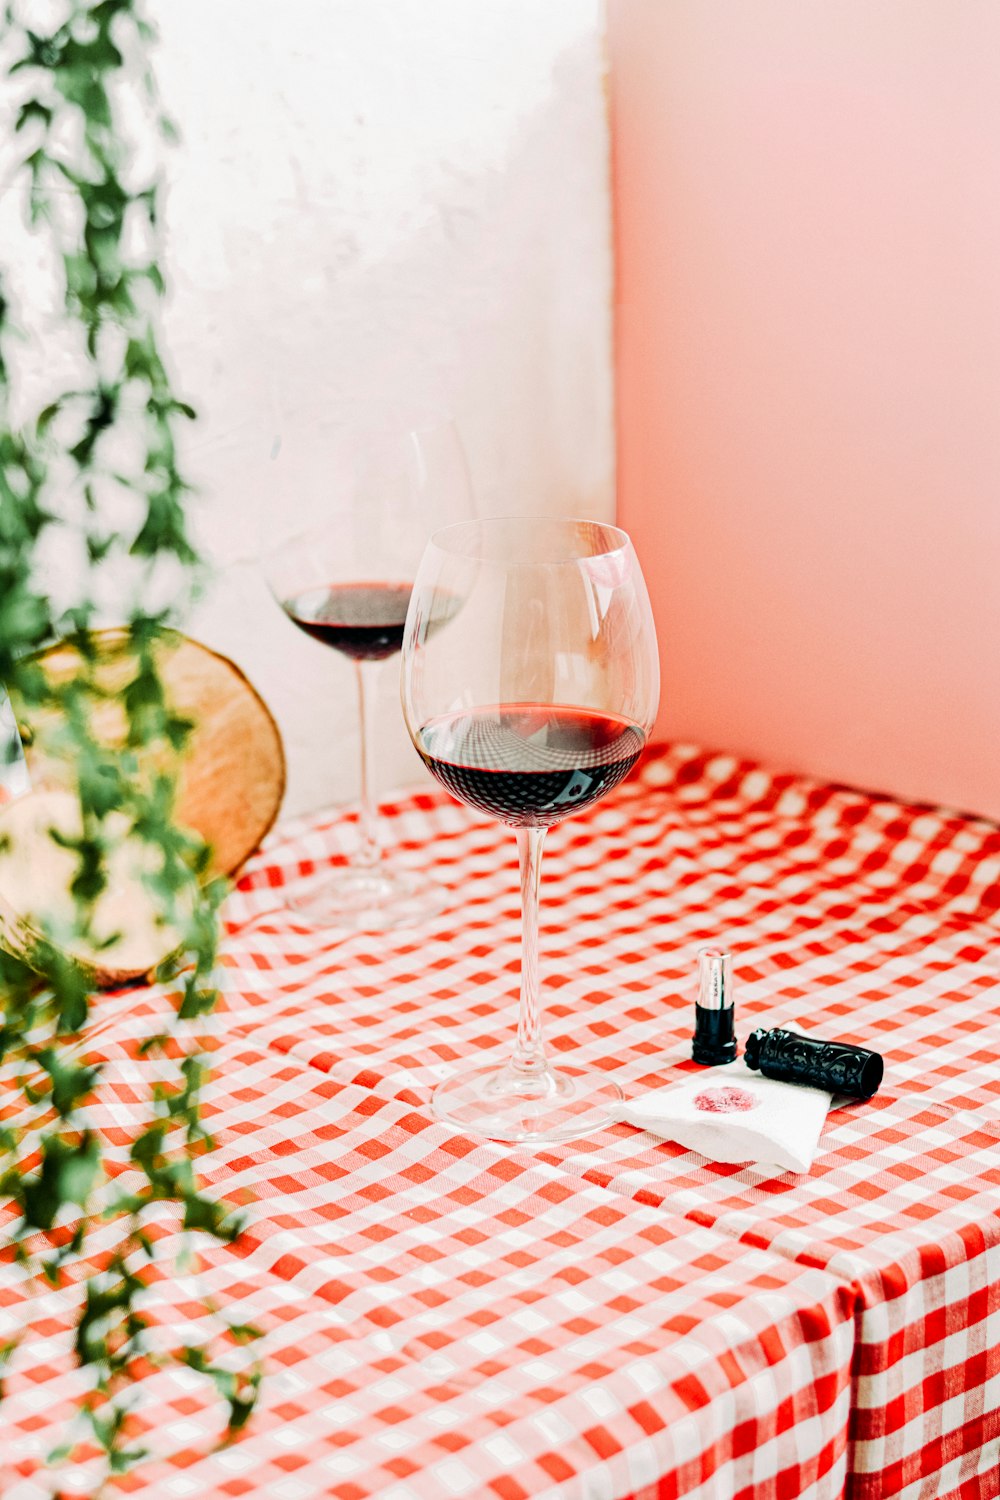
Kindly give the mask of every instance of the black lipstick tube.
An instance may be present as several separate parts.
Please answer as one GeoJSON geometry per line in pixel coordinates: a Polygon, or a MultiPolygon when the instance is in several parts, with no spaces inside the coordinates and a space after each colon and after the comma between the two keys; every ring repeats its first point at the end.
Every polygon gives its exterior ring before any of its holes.
{"type": "Polygon", "coordinates": [[[750,1034],[744,1046],[744,1061],[748,1067],[776,1080],[814,1087],[836,1094],[863,1100],[871,1098],[877,1091],[883,1078],[883,1059],[879,1054],[847,1043],[833,1042],[778,1028],[768,1029],[759,1028],[750,1034]]]}

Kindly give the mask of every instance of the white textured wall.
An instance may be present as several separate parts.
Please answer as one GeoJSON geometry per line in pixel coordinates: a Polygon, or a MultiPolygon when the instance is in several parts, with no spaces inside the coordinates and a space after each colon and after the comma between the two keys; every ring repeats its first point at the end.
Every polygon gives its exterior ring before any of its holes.
{"type": "MultiPolygon", "coordinates": [[[[304,446],[317,477],[323,475],[323,437],[310,418],[317,410],[347,417],[387,405],[451,408],[464,438],[481,509],[488,512],[552,511],[610,517],[613,510],[609,206],[600,0],[172,0],[158,8],[160,90],[184,137],[172,160],[167,215],[172,296],[166,329],[180,383],[203,417],[190,439],[189,466],[202,487],[201,528],[221,572],[192,632],[239,661],[277,713],[290,757],[289,811],[352,798],[357,783],[352,667],[299,635],[278,612],[249,556],[260,536],[290,520],[276,505],[272,452],[277,435],[304,446]]],[[[378,782],[384,788],[421,779],[422,771],[401,726],[397,662],[380,669],[378,782]]]]}

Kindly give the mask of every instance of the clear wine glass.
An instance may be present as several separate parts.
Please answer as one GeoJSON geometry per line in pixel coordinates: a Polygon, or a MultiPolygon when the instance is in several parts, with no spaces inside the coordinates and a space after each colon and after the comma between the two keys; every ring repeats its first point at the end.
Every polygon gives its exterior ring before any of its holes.
{"type": "Polygon", "coordinates": [[[309,475],[307,496],[292,483],[294,468],[284,482],[299,513],[313,505],[312,523],[272,546],[262,564],[270,589],[289,619],[303,632],[353,665],[360,732],[358,845],[349,860],[289,903],[294,910],[320,925],[375,931],[417,923],[436,914],[445,905],[446,891],[434,883],[394,867],[385,855],[374,793],[372,704],[375,673],[380,664],[399,653],[414,574],[427,538],[436,527],[472,514],[471,489],[464,452],[454,424],[449,421],[409,430],[362,426],[331,435],[324,444],[322,490],[309,475]]]}
{"type": "Polygon", "coordinates": [[[440,1083],[432,1096],[435,1114],[465,1131],[504,1141],[540,1142],[584,1136],[613,1117],[623,1094],[604,1071],[550,1065],[542,1042],[538,960],[539,873],[546,828],[612,790],[635,764],[654,721],[659,695],[658,658],[652,614],[640,566],[626,532],[590,521],[513,517],[456,524],[436,533],[427,546],[414,583],[403,644],[402,687],[404,713],[411,739],[427,767],[454,797],[516,829],[520,866],[522,925],[521,990],[516,1045],[506,1066],[472,1069],[440,1083]]]}

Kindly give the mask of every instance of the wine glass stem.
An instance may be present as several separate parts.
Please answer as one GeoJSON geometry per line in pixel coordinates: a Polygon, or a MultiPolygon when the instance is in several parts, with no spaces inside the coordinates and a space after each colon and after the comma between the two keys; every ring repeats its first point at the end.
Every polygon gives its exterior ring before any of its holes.
{"type": "Polygon", "coordinates": [[[382,855],[377,816],[372,794],[371,758],[373,735],[369,716],[371,709],[371,683],[366,681],[366,664],[357,660],[355,664],[358,700],[360,750],[360,774],[359,823],[360,845],[354,859],[356,865],[365,868],[375,868],[380,864],[382,855]]]}
{"type": "Polygon", "coordinates": [[[541,1034],[538,961],[539,883],[542,849],[546,828],[518,828],[517,836],[520,871],[522,924],[520,998],[517,1040],[510,1066],[518,1072],[536,1073],[544,1071],[546,1066],[541,1034]]]}

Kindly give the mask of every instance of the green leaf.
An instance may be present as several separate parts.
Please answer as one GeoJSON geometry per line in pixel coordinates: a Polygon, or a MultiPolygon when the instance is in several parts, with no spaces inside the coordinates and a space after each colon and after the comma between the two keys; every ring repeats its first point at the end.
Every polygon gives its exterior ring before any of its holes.
{"type": "Polygon", "coordinates": [[[231,1324],[227,1325],[227,1331],[237,1344],[245,1344],[263,1338],[263,1332],[258,1326],[251,1324],[231,1324]]]}
{"type": "Polygon", "coordinates": [[[136,1466],[145,1458],[149,1456],[150,1449],[139,1447],[135,1447],[128,1449],[116,1449],[110,1454],[109,1466],[112,1474],[121,1474],[136,1466]]]}
{"type": "Polygon", "coordinates": [[[258,1375],[230,1400],[230,1412],[228,1424],[228,1431],[231,1436],[237,1434],[245,1428],[259,1400],[260,1376],[258,1375]]]}
{"type": "Polygon", "coordinates": [[[52,422],[63,406],[63,398],[59,398],[43,409],[36,420],[36,430],[40,438],[44,436],[52,422]]]}
{"type": "Polygon", "coordinates": [[[6,1372],[12,1358],[19,1346],[20,1335],[6,1341],[0,1345],[0,1404],[6,1395],[6,1372]]]}
{"type": "Polygon", "coordinates": [[[134,1142],[130,1151],[131,1159],[148,1170],[162,1156],[167,1128],[165,1123],[158,1122],[148,1127],[134,1142]]]}
{"type": "Polygon", "coordinates": [[[53,1229],[63,1207],[76,1205],[84,1209],[101,1170],[99,1142],[88,1132],[84,1132],[77,1141],[55,1133],[44,1137],[41,1144],[41,1166],[38,1172],[23,1180],[21,1195],[21,1208],[27,1226],[43,1230],[53,1229]]]}
{"type": "Polygon", "coordinates": [[[107,559],[119,544],[118,535],[112,532],[101,535],[92,532],[87,535],[86,544],[89,562],[93,566],[98,566],[107,559]]]}
{"type": "Polygon", "coordinates": [[[15,125],[15,132],[19,131],[35,120],[39,120],[46,128],[51,124],[53,117],[53,111],[39,99],[30,99],[23,104],[19,111],[15,125]]]}
{"type": "Polygon", "coordinates": [[[199,1230],[230,1243],[239,1236],[244,1226],[244,1217],[231,1211],[227,1206],[204,1198],[193,1192],[184,1202],[183,1229],[199,1230]]]}
{"type": "Polygon", "coordinates": [[[72,959],[53,948],[47,954],[45,973],[57,1005],[59,1030],[64,1033],[75,1034],[82,1030],[88,1017],[89,1007],[90,984],[86,971],[72,959]]]}
{"type": "Polygon", "coordinates": [[[54,1048],[47,1047],[35,1054],[35,1060],[50,1078],[50,1096],[53,1107],[61,1118],[66,1118],[92,1093],[100,1075],[100,1068],[78,1064],[71,1060],[64,1060],[54,1048]]]}

